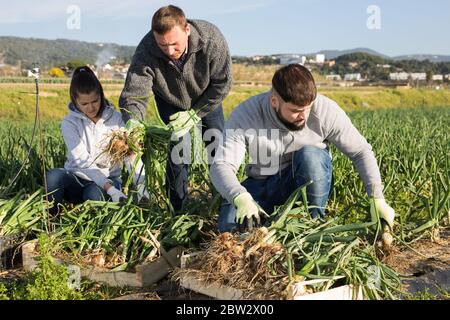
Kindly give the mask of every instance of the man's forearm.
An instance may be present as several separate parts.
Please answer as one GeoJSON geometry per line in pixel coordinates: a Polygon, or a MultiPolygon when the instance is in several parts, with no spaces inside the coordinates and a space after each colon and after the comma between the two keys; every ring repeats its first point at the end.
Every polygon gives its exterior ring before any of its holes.
{"type": "Polygon", "coordinates": [[[233,203],[233,199],[240,194],[247,191],[240,183],[236,176],[235,172],[228,165],[222,164],[212,163],[210,170],[210,177],[211,181],[218,192],[227,200],[231,203],[233,203]]]}

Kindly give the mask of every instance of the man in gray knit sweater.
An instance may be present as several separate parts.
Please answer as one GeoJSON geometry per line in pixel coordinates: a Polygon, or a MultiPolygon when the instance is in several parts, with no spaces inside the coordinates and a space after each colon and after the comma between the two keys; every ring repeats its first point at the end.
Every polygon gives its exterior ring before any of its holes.
{"type": "Polygon", "coordinates": [[[368,195],[374,198],[371,207],[372,217],[377,213],[392,228],[395,212],[384,200],[380,172],[370,144],[366,140],[357,130],[343,110],[332,100],[318,93],[312,75],[305,67],[294,64],[283,67],[276,72],[272,81],[272,90],[253,97],[240,104],[231,114],[225,126],[224,136],[210,170],[211,181],[225,200],[220,211],[218,226],[220,232],[231,231],[241,226],[244,222],[259,221],[262,215],[273,212],[275,206],[283,204],[295,189],[312,181],[306,188],[308,203],[312,217],[324,217],[326,204],[332,187],[332,161],[327,144],[332,143],[350,159],[362,178],[368,195]],[[245,157],[248,145],[250,161],[246,168],[247,178],[242,184],[238,181],[236,174],[245,157]]]}
{"type": "Polygon", "coordinates": [[[129,69],[125,85],[119,100],[119,104],[125,121],[131,118],[144,119],[150,94],[153,90],[157,107],[161,118],[174,132],[172,145],[169,154],[166,170],[166,174],[168,181],[167,187],[171,202],[175,210],[181,209],[187,193],[188,164],[175,164],[171,157],[171,151],[181,137],[188,133],[189,129],[201,122],[203,132],[209,129],[223,130],[224,122],[222,102],[230,90],[232,81],[230,53],[224,37],[217,27],[208,22],[200,20],[187,20],[184,13],[180,8],[170,5],[161,8],[155,13],[152,19],[152,30],[145,35],[138,46],[129,69]]]}

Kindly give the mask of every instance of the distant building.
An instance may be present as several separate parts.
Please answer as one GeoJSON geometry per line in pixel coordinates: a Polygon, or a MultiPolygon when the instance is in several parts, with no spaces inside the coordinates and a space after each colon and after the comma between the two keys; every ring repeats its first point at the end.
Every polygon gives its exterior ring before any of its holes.
{"type": "Polygon", "coordinates": [[[346,81],[362,81],[362,78],[360,73],[355,73],[353,74],[345,74],[344,79],[346,81]]]}
{"type": "Polygon", "coordinates": [[[288,54],[280,56],[280,64],[282,65],[295,64],[299,64],[304,65],[306,62],[306,57],[295,54],[288,54]]]}
{"type": "Polygon", "coordinates": [[[444,76],[439,74],[437,75],[433,75],[432,78],[433,81],[442,81],[444,80],[444,76]]]}
{"type": "Polygon", "coordinates": [[[300,59],[300,63],[301,65],[305,65],[305,64],[307,60],[306,56],[302,56],[300,59]]]}
{"type": "Polygon", "coordinates": [[[323,54],[316,54],[315,58],[315,62],[319,64],[323,64],[325,61],[325,55],[323,54]]]}
{"type": "Polygon", "coordinates": [[[358,62],[351,62],[348,64],[351,68],[355,68],[359,65],[358,62]]]}
{"type": "Polygon", "coordinates": [[[342,80],[341,76],[337,74],[332,74],[330,75],[326,75],[326,80],[338,81],[342,80]]]}
{"type": "Polygon", "coordinates": [[[426,81],[427,78],[426,73],[411,73],[409,74],[412,80],[417,81],[426,81]]]}
{"type": "Polygon", "coordinates": [[[252,59],[254,61],[259,61],[263,59],[264,57],[265,56],[258,55],[257,56],[253,56],[252,59]]]}
{"type": "Polygon", "coordinates": [[[112,71],[113,69],[113,67],[109,64],[108,63],[106,64],[102,67],[103,72],[104,71],[112,71]]]}
{"type": "Polygon", "coordinates": [[[290,55],[284,55],[280,56],[280,64],[282,65],[295,64],[299,64],[303,65],[306,63],[307,59],[305,56],[295,55],[297,54],[292,54],[290,55]]]}
{"type": "Polygon", "coordinates": [[[405,72],[398,72],[396,73],[390,73],[389,75],[389,79],[393,81],[407,81],[409,77],[409,74],[405,72]]]}
{"type": "Polygon", "coordinates": [[[330,66],[328,67],[333,67],[336,63],[336,61],[334,60],[327,60],[329,61],[325,61],[324,64],[330,66]]]}

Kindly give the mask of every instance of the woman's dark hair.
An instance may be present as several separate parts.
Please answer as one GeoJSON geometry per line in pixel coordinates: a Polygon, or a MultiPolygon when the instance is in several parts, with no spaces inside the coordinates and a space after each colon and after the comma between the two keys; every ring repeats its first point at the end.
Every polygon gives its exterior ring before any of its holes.
{"type": "Polygon", "coordinates": [[[298,64],[291,64],[286,66],[285,66],[275,72],[272,81],[273,88],[283,100],[285,102],[294,104],[300,106],[307,106],[315,100],[317,95],[317,91],[314,79],[312,75],[308,69],[298,64]]]}
{"type": "Polygon", "coordinates": [[[90,68],[86,66],[82,66],[77,68],[74,70],[70,86],[70,98],[73,105],[77,107],[76,100],[79,94],[88,94],[94,92],[100,95],[101,99],[101,107],[99,111],[99,115],[102,112],[104,107],[109,104],[104,95],[104,91],[100,82],[94,73],[90,68]]]}

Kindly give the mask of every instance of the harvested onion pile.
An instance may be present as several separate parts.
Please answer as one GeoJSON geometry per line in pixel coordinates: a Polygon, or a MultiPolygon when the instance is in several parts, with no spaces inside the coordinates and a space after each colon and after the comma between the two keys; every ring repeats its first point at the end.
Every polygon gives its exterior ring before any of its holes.
{"type": "Polygon", "coordinates": [[[206,283],[212,283],[232,287],[243,291],[245,298],[258,299],[281,299],[285,297],[289,283],[289,279],[284,261],[286,250],[278,243],[273,243],[273,233],[269,233],[268,228],[261,228],[255,230],[244,239],[240,239],[239,235],[226,232],[216,237],[209,245],[186,269],[178,269],[174,274],[174,278],[179,278],[184,274],[206,283]]]}

